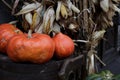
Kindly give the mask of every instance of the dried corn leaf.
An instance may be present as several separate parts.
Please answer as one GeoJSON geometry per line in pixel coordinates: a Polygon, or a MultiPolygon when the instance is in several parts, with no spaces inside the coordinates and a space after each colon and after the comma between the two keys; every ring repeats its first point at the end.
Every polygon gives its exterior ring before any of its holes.
{"type": "Polygon", "coordinates": [[[46,11],[44,15],[43,22],[43,32],[47,34],[49,34],[53,26],[53,23],[55,19],[55,12],[52,6],[50,7],[46,10],[46,11]]]}
{"type": "Polygon", "coordinates": [[[68,28],[73,32],[77,32],[79,25],[71,23],[70,24],[68,28]]]}
{"type": "Polygon", "coordinates": [[[19,0],[15,0],[12,11],[12,14],[16,13],[15,12],[16,7],[18,6],[19,0]]]}
{"type": "Polygon", "coordinates": [[[19,15],[27,13],[37,9],[37,8],[41,6],[41,4],[37,2],[33,3],[32,3],[25,6],[15,15],[19,15]]]}
{"type": "MultiPolygon", "coordinates": [[[[35,27],[37,23],[35,22],[37,22],[38,14],[35,12],[34,12],[32,20],[32,24],[30,28],[32,29],[30,30],[34,30],[35,27]]],[[[39,21],[38,20],[38,22],[39,22],[39,21]]]]}
{"type": "Polygon", "coordinates": [[[42,24],[38,24],[40,25],[36,28],[35,27],[35,32],[38,33],[43,33],[43,22],[42,24]]]}
{"type": "Polygon", "coordinates": [[[54,26],[52,30],[54,32],[61,32],[60,28],[62,27],[57,23],[55,21],[54,26]]]}
{"type": "Polygon", "coordinates": [[[42,17],[42,13],[44,10],[43,11],[44,7],[42,4],[38,9],[35,10],[40,17],[42,17]]]}
{"type": "Polygon", "coordinates": [[[100,2],[100,6],[104,12],[108,12],[109,8],[109,0],[101,0],[100,2]]]}
{"type": "Polygon", "coordinates": [[[93,3],[96,4],[98,3],[98,0],[92,0],[93,3]]]}
{"type": "Polygon", "coordinates": [[[92,39],[93,41],[97,41],[101,39],[102,37],[103,39],[104,33],[107,31],[103,30],[99,30],[101,31],[95,31],[93,34],[92,39]]]}
{"type": "Polygon", "coordinates": [[[63,3],[61,5],[60,11],[63,18],[66,19],[68,18],[68,14],[67,9],[63,3]]]}
{"type": "Polygon", "coordinates": [[[25,16],[26,21],[30,24],[28,25],[32,25],[33,21],[32,23],[32,14],[30,13],[26,13],[25,16]]]}
{"type": "Polygon", "coordinates": [[[76,13],[80,13],[80,11],[75,5],[74,6],[70,0],[68,0],[67,3],[69,9],[74,11],[76,13]]]}
{"type": "Polygon", "coordinates": [[[120,10],[114,3],[113,5],[113,10],[119,13],[120,15],[120,10]]]}
{"type": "Polygon", "coordinates": [[[60,11],[61,5],[61,1],[58,1],[58,5],[56,11],[56,20],[57,22],[60,18],[60,11]]]}

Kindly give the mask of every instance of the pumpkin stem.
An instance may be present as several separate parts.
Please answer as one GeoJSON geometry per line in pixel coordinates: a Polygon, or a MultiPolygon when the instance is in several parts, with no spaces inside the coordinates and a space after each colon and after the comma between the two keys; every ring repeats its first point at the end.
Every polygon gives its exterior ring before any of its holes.
{"type": "Polygon", "coordinates": [[[31,28],[28,32],[28,39],[32,38],[32,31],[31,28]]]}

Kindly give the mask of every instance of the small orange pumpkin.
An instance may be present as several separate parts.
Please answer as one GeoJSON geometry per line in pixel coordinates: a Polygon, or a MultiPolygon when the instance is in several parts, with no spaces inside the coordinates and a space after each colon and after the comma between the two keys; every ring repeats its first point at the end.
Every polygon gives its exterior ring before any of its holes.
{"type": "Polygon", "coordinates": [[[44,63],[50,60],[52,57],[54,53],[55,46],[53,41],[49,36],[45,34],[34,33],[33,32],[32,37],[28,37],[28,35],[24,34],[17,35],[12,37],[9,41],[7,48],[7,53],[10,58],[11,59],[16,62],[20,62],[23,61],[21,62],[28,61],[34,63],[44,63]]]}
{"type": "Polygon", "coordinates": [[[55,56],[57,56],[59,58],[64,58],[69,56],[72,55],[73,51],[74,53],[74,43],[71,38],[64,34],[60,32],[56,34],[53,38],[53,39],[55,43],[55,56]]]}
{"type": "Polygon", "coordinates": [[[19,29],[12,25],[7,23],[3,24],[1,24],[0,27],[0,52],[6,53],[4,52],[6,52],[6,48],[8,40],[13,36],[19,34],[23,34],[22,31],[19,30],[19,29]]]}

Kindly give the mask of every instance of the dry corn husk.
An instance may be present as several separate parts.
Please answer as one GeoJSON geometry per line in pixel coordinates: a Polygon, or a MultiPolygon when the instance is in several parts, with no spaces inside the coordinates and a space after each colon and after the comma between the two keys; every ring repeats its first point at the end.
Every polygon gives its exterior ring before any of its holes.
{"type": "Polygon", "coordinates": [[[74,11],[76,13],[80,13],[80,11],[75,5],[74,6],[70,0],[68,0],[67,3],[69,9],[74,11]]]}
{"type": "Polygon", "coordinates": [[[37,2],[34,3],[33,3],[23,6],[23,8],[15,15],[19,15],[27,13],[37,9],[37,8],[41,6],[41,4],[37,2]]]}
{"type": "Polygon", "coordinates": [[[75,24],[71,23],[71,25],[70,23],[68,27],[71,31],[76,32],[77,32],[78,26],[79,25],[75,24]]]}
{"type": "Polygon", "coordinates": [[[30,26],[31,30],[34,30],[35,26],[39,23],[38,17],[39,17],[37,13],[35,12],[34,12],[32,20],[32,25],[30,26]],[[38,21],[38,22],[37,23],[37,21],[38,21]]]}
{"type": "Polygon", "coordinates": [[[43,32],[47,34],[49,34],[53,26],[53,23],[55,19],[55,12],[52,6],[48,8],[44,14],[43,21],[43,32]]]}
{"type": "Polygon", "coordinates": [[[36,33],[43,33],[43,23],[39,25],[35,30],[36,33]]]}
{"type": "Polygon", "coordinates": [[[100,30],[102,31],[95,31],[93,34],[92,39],[95,40],[95,41],[100,39],[103,38],[104,34],[106,31],[104,30],[100,30]]]}
{"type": "Polygon", "coordinates": [[[26,13],[25,16],[26,21],[27,21],[31,26],[33,22],[32,21],[32,14],[30,13],[26,13]]]}
{"type": "Polygon", "coordinates": [[[41,5],[37,10],[36,8],[35,12],[37,12],[37,14],[41,17],[42,17],[41,13],[42,15],[42,11],[44,11],[43,8],[44,8],[42,4],[41,5]]]}
{"type": "MultiPolygon", "coordinates": [[[[93,56],[97,54],[96,53],[95,49],[98,45],[99,41],[103,38],[106,31],[104,30],[99,30],[101,31],[97,31],[93,32],[91,42],[91,47],[89,51],[88,52],[88,56],[89,58],[87,60],[88,64],[87,64],[89,69],[88,70],[89,74],[95,73],[95,64],[94,59],[95,61],[95,56],[93,56]]],[[[103,65],[105,65],[100,59],[99,60],[103,65]]],[[[98,57],[97,58],[98,60],[98,57]]]]}
{"type": "Polygon", "coordinates": [[[96,9],[95,16],[96,19],[93,21],[97,24],[98,30],[105,29],[109,28],[109,26],[113,26],[114,25],[113,22],[113,18],[116,13],[114,12],[116,12],[120,13],[120,9],[116,6],[118,5],[120,1],[118,0],[102,0],[98,3],[102,3],[103,4],[99,6],[99,4],[95,5],[96,9]],[[102,8],[102,11],[99,10],[99,8],[102,8]]]}
{"type": "Polygon", "coordinates": [[[116,0],[112,0],[113,2],[118,3],[118,1],[120,1],[120,0],[116,0]]]}
{"type": "MultiPolygon", "coordinates": [[[[52,32],[53,31],[59,33],[57,32],[61,32],[60,28],[62,27],[57,23],[55,22],[53,26],[52,32]]],[[[55,32],[55,34],[56,34],[56,33],[55,32]]]]}
{"type": "Polygon", "coordinates": [[[56,20],[57,22],[60,18],[60,16],[61,4],[63,2],[60,1],[57,2],[58,4],[56,11],[56,20]]]}
{"type": "Polygon", "coordinates": [[[61,6],[60,11],[63,18],[66,19],[68,18],[68,14],[67,9],[63,3],[61,3],[61,6]]]}
{"type": "Polygon", "coordinates": [[[15,0],[12,11],[12,14],[16,13],[15,12],[15,10],[20,0],[15,0]]]}
{"type": "Polygon", "coordinates": [[[120,10],[114,3],[113,5],[113,10],[119,13],[120,15],[120,10]]]}
{"type": "Polygon", "coordinates": [[[98,2],[98,0],[92,0],[94,4],[97,4],[98,2]]]}
{"type": "Polygon", "coordinates": [[[89,57],[87,61],[88,62],[87,67],[88,65],[88,74],[91,74],[95,73],[95,66],[94,59],[95,61],[94,54],[94,50],[90,50],[88,53],[88,57],[89,57]]]}
{"type": "Polygon", "coordinates": [[[72,10],[77,13],[80,13],[80,11],[76,6],[72,4],[71,7],[72,10]]]}
{"type": "Polygon", "coordinates": [[[103,10],[104,12],[108,12],[109,8],[109,0],[101,0],[100,2],[100,6],[103,10]]]}

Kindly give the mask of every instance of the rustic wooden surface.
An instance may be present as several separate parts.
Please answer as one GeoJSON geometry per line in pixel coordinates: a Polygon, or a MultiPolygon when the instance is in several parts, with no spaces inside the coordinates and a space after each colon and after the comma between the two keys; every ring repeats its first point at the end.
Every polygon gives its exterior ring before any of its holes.
{"type": "MultiPolygon", "coordinates": [[[[117,28],[118,32],[119,33],[115,32],[114,35],[110,35],[112,36],[108,39],[110,42],[110,39],[113,40],[111,43],[104,45],[106,44],[102,44],[105,46],[109,46],[110,47],[106,50],[105,48],[103,51],[103,55],[102,56],[103,62],[107,64],[108,65],[104,67],[102,66],[100,67],[99,65],[100,69],[99,67],[100,72],[102,70],[109,70],[114,74],[120,74],[120,23],[117,25],[119,26],[113,26],[115,27],[119,27],[117,28]],[[116,36],[117,40],[111,37],[114,36],[114,38],[116,34],[117,38],[116,36]],[[113,41],[117,41],[117,42],[113,42],[113,41]],[[114,44],[116,43],[116,45],[114,44]],[[117,47],[117,51],[116,49],[117,47]]],[[[120,22],[119,18],[120,19],[119,17],[118,21],[119,19],[118,23],[119,21],[120,22]]],[[[112,32],[111,30],[110,32],[112,32]]]]}
{"type": "Polygon", "coordinates": [[[101,67],[103,68],[99,70],[101,71],[102,70],[109,70],[114,74],[120,74],[120,54],[119,54],[115,57],[117,58],[114,58],[109,64],[108,63],[106,67],[101,67]]]}

